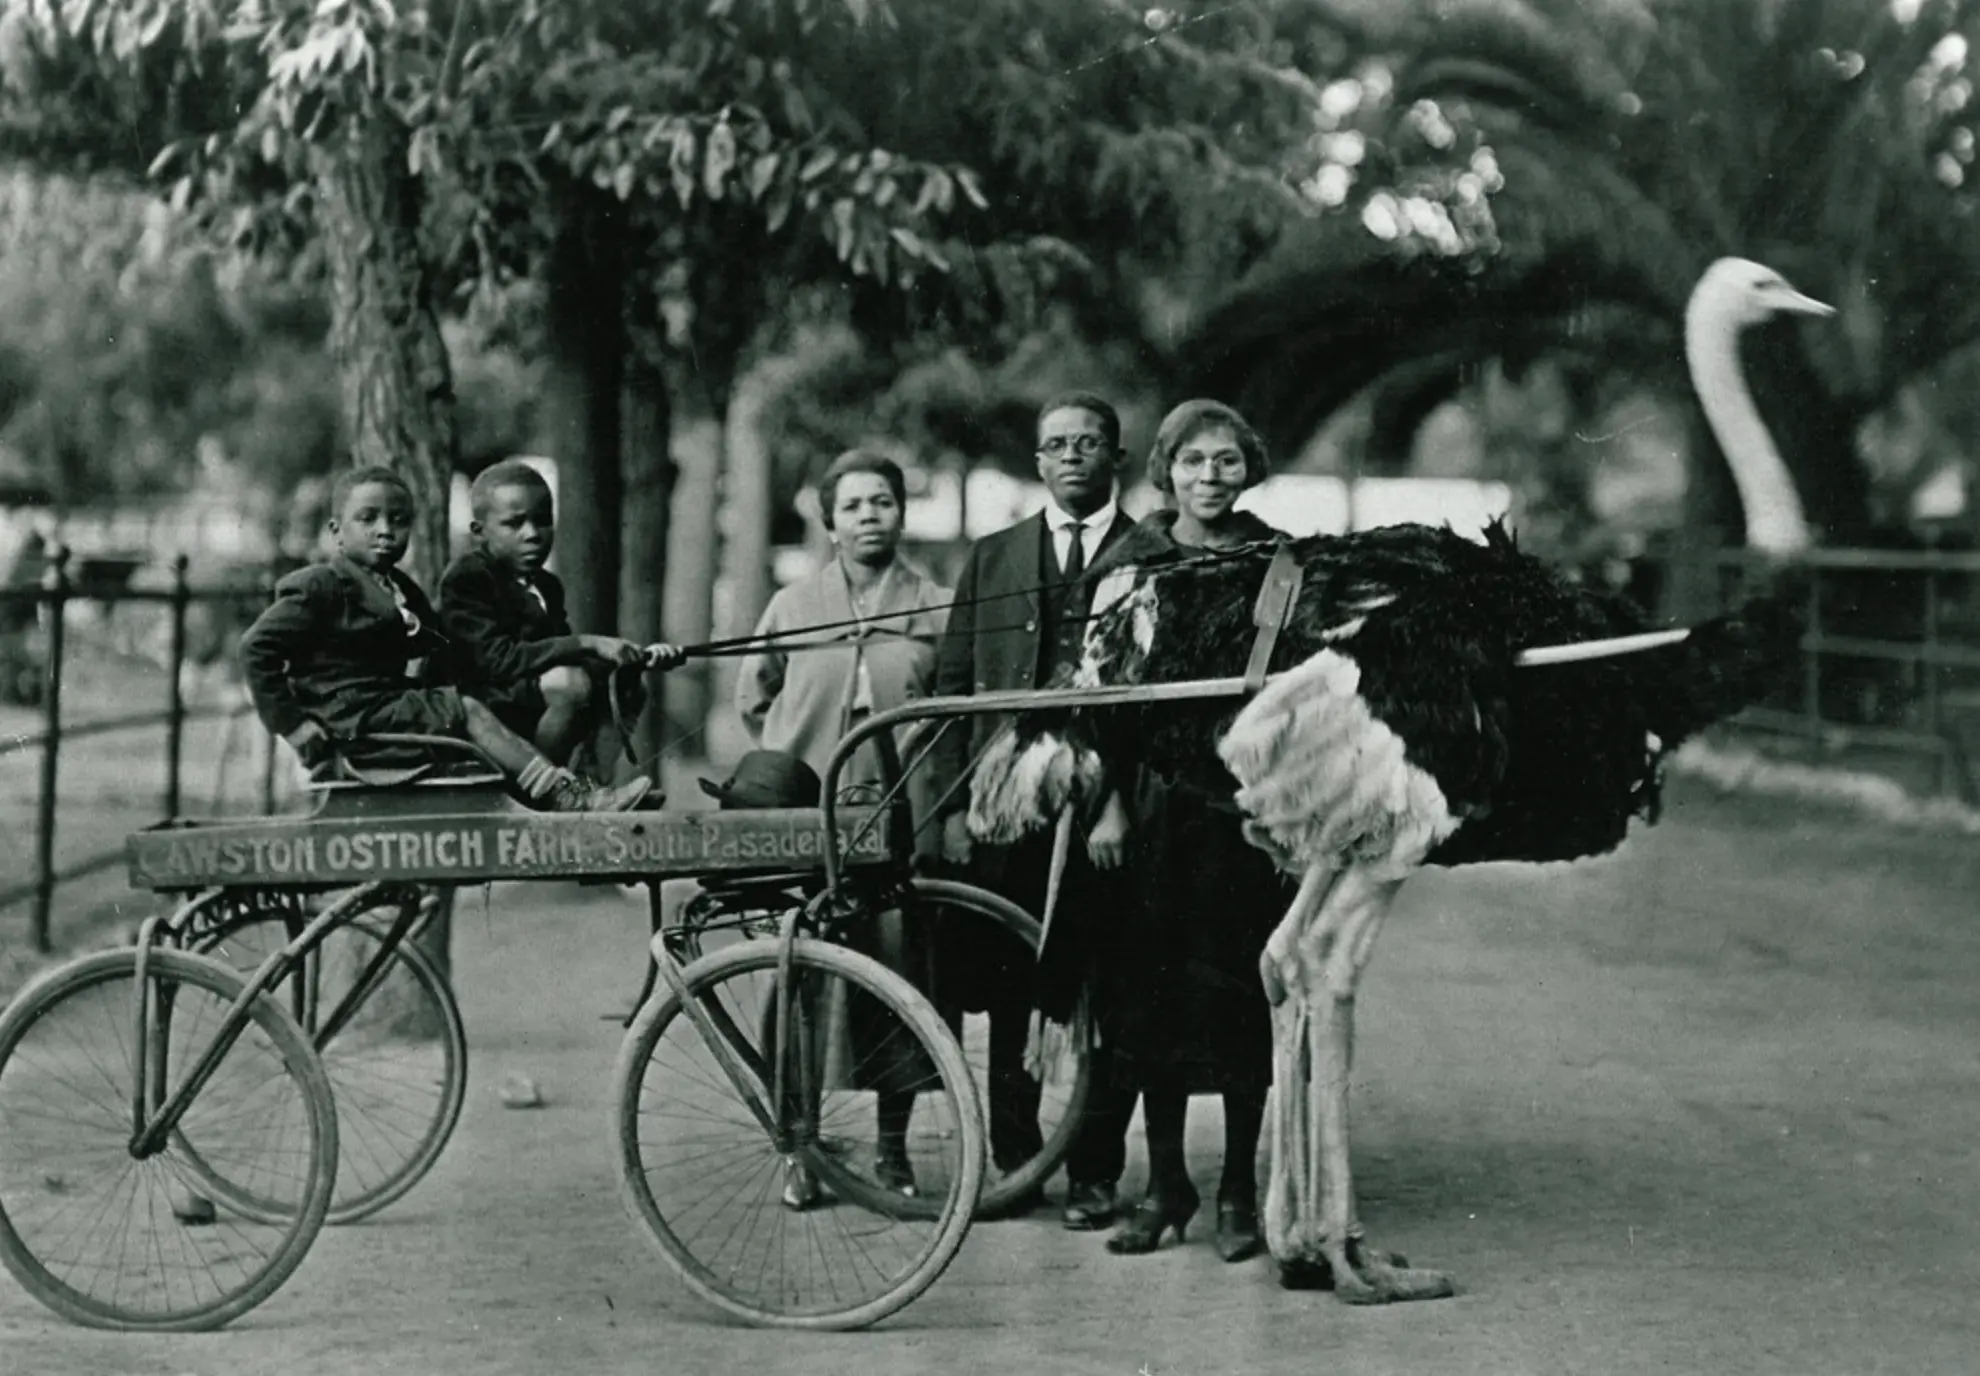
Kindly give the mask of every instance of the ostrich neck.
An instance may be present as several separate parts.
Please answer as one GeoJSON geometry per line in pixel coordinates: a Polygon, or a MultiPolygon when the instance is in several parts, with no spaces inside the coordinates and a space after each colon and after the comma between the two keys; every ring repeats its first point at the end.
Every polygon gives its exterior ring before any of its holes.
{"type": "Polygon", "coordinates": [[[1726,459],[1742,504],[1749,547],[1769,553],[1789,553],[1806,549],[1811,541],[1794,481],[1761,416],[1745,380],[1737,348],[1737,329],[1727,320],[1708,311],[1694,310],[1687,318],[1686,342],[1693,383],[1705,416],[1726,459]]]}

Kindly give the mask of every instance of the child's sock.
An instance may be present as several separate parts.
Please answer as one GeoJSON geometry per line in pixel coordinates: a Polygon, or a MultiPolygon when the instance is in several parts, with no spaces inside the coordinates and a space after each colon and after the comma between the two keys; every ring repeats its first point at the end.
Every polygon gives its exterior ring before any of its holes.
{"type": "Polygon", "coordinates": [[[549,795],[569,777],[568,771],[560,768],[541,755],[536,755],[526,764],[517,776],[517,782],[527,796],[532,799],[542,799],[549,795]]]}

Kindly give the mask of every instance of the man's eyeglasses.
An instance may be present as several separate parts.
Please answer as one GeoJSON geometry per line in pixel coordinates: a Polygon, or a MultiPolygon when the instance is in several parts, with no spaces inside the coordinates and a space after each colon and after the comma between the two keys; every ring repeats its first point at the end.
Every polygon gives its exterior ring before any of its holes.
{"type": "Polygon", "coordinates": [[[1070,452],[1081,457],[1090,457],[1103,451],[1108,445],[1104,436],[1088,433],[1070,437],[1056,436],[1039,443],[1037,452],[1043,456],[1058,458],[1070,452]]]}

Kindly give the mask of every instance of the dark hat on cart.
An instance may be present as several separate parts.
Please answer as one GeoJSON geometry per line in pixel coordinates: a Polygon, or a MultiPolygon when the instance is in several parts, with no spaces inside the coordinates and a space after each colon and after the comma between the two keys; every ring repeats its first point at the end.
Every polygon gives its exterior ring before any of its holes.
{"type": "Polygon", "coordinates": [[[704,778],[699,780],[701,789],[725,808],[744,809],[785,808],[811,808],[819,806],[823,787],[817,773],[800,757],[785,752],[759,749],[747,753],[737,763],[728,780],[720,783],[704,778]]]}

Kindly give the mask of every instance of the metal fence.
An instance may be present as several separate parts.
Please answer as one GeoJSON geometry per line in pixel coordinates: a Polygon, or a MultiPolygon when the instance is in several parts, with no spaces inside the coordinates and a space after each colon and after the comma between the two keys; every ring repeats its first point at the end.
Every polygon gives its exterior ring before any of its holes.
{"type": "Polygon", "coordinates": [[[1798,740],[1831,758],[1853,752],[1883,752],[1927,764],[1933,792],[1974,803],[1976,794],[1974,743],[1980,731],[1980,554],[1838,548],[1807,553],[1786,570],[1743,549],[1639,560],[1633,565],[1631,590],[1646,606],[1671,608],[1674,583],[1689,587],[1691,616],[1714,608],[1698,606],[1699,593],[1722,609],[1787,573],[1798,583],[1806,622],[1799,679],[1772,699],[1741,714],[1732,725],[1798,740]]]}
{"type": "MultiPolygon", "coordinates": [[[[1978,803],[1973,767],[1980,758],[1980,669],[1980,555],[1850,549],[1815,552],[1800,559],[1807,624],[1799,680],[1773,699],[1740,715],[1734,726],[1796,738],[1832,757],[1861,747],[1930,762],[1933,790],[1978,803]]],[[[251,587],[192,588],[183,555],[172,563],[168,588],[103,590],[72,579],[67,551],[52,550],[40,586],[0,588],[0,613],[32,608],[44,635],[40,678],[42,730],[0,741],[0,755],[37,748],[41,751],[31,877],[0,891],[0,911],[31,900],[30,938],[38,952],[50,950],[52,901],[61,883],[113,866],[123,855],[121,846],[56,865],[57,787],[64,743],[112,732],[163,726],[165,734],[161,819],[181,814],[186,723],[228,715],[224,707],[189,711],[183,691],[188,609],[196,603],[261,606],[269,596],[273,574],[251,587]],[[166,604],[169,617],[166,703],[156,710],[64,724],[62,700],[66,656],[65,611],[73,601],[105,599],[166,604]]],[[[1773,567],[1742,550],[1686,558],[1645,557],[1631,564],[1629,589],[1648,607],[1669,607],[1672,583],[1690,580],[1692,594],[1726,607],[1774,573],[1773,567]]],[[[275,750],[265,751],[259,788],[263,811],[275,811],[275,750]]]]}
{"type": "MultiPolygon", "coordinates": [[[[29,615],[40,630],[39,701],[42,729],[0,742],[0,755],[40,749],[31,874],[27,880],[0,889],[0,911],[30,901],[30,940],[38,953],[51,950],[51,916],[56,889],[63,883],[114,866],[124,854],[122,845],[56,865],[58,783],[64,743],[101,735],[144,728],[164,727],[164,783],[159,805],[162,819],[177,818],[182,804],[185,728],[188,721],[229,716],[228,708],[188,709],[184,691],[189,608],[198,602],[232,607],[264,605],[270,593],[270,579],[252,587],[193,588],[188,581],[188,560],[182,554],[171,564],[168,588],[98,587],[72,577],[70,552],[59,547],[49,550],[40,584],[0,588],[0,611],[17,623],[29,615]],[[168,611],[169,643],[165,658],[166,702],[158,709],[97,718],[72,725],[63,719],[63,689],[69,654],[66,611],[77,601],[163,603],[168,611]]],[[[266,751],[261,788],[263,804],[273,811],[275,751],[266,751]]]]}

